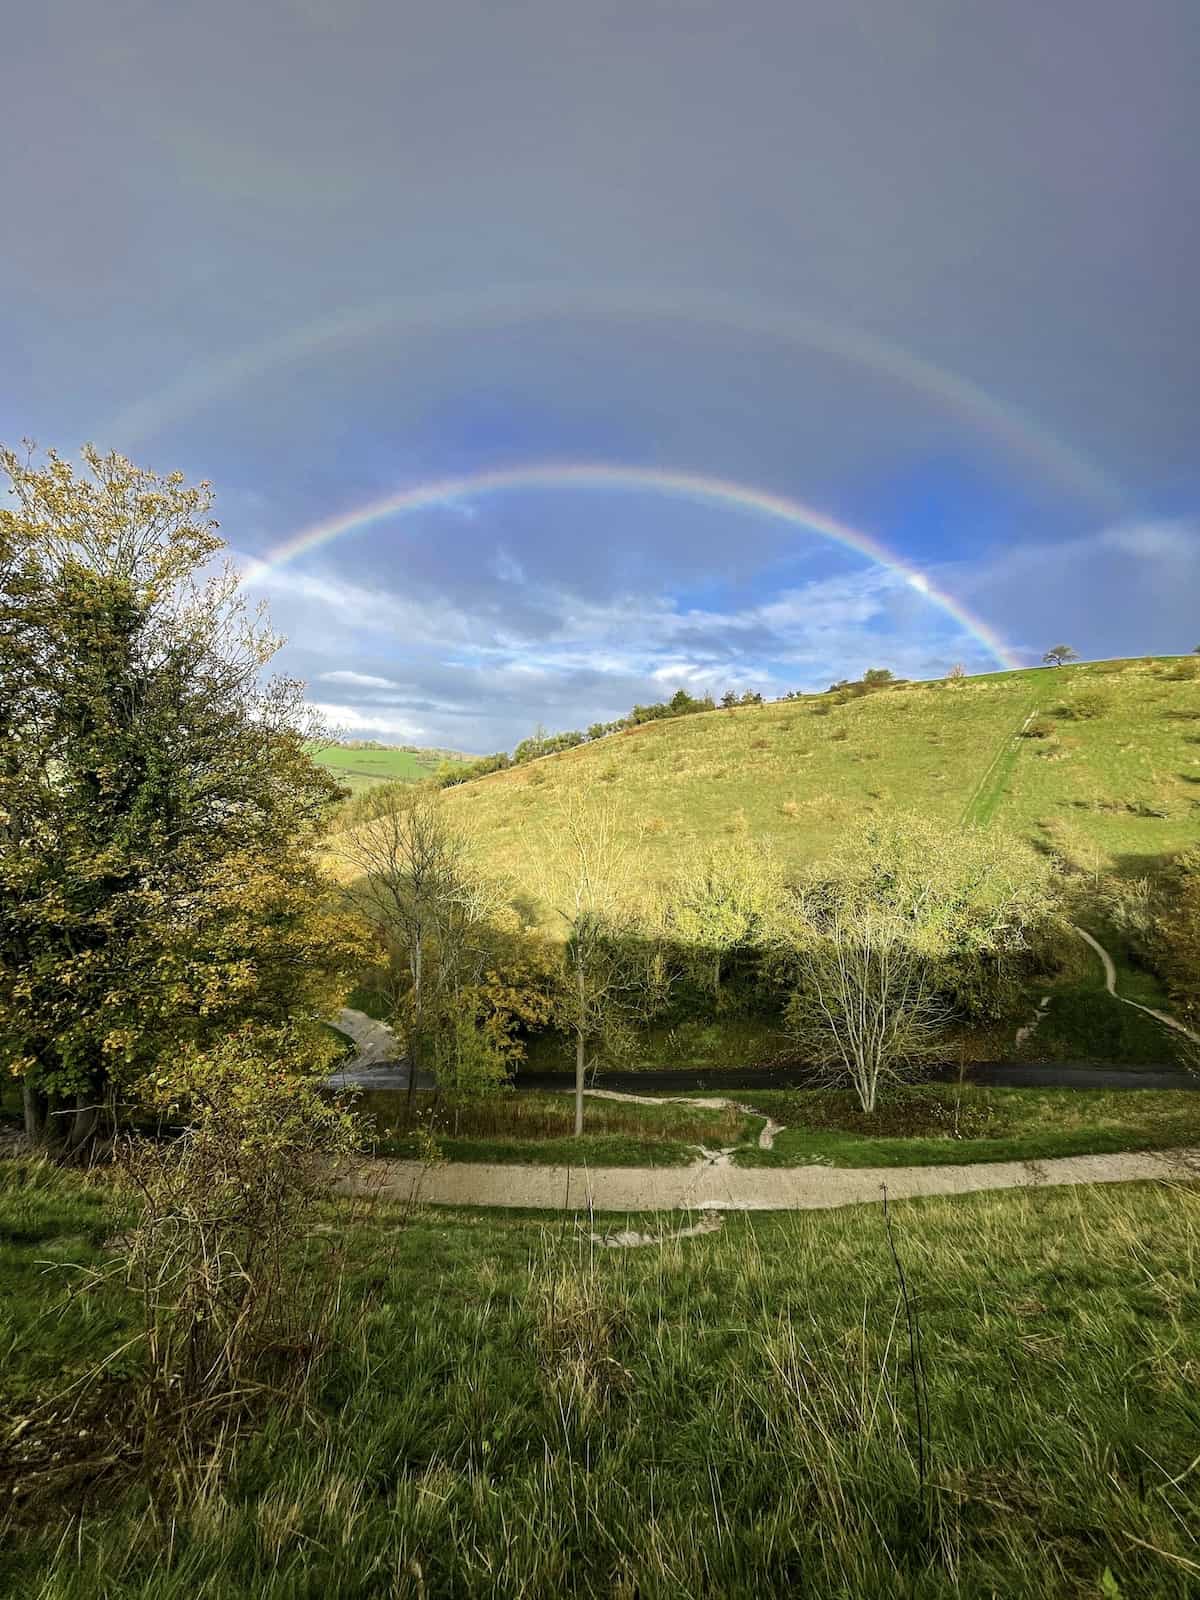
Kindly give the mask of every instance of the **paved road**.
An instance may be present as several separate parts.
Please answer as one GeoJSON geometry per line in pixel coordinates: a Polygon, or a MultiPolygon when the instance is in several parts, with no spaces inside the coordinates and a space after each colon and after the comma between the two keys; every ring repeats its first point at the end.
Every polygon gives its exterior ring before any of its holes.
{"type": "Polygon", "coordinates": [[[427,1168],[416,1162],[374,1162],[364,1183],[371,1193],[390,1200],[473,1206],[630,1212],[653,1210],[793,1210],[826,1209],[881,1200],[885,1185],[889,1199],[962,1194],[983,1191],[1155,1179],[1200,1180],[1200,1149],[1192,1150],[1075,1156],[1041,1161],[865,1169],[812,1166],[784,1168],[740,1168],[720,1159],[682,1168],[574,1168],[547,1165],[449,1164],[427,1168]]]}
{"type": "MultiPolygon", "coordinates": [[[[1035,1064],[977,1063],[966,1067],[966,1081],[979,1084],[1022,1087],[1059,1087],[1131,1089],[1163,1088],[1200,1090],[1200,1076],[1166,1066],[1149,1068],[1104,1068],[1085,1063],[1051,1063],[1035,1064]]],[[[811,1068],[797,1065],[781,1067],[697,1068],[598,1071],[593,1079],[595,1088],[635,1093],[661,1091],[694,1092],[703,1094],[756,1089],[812,1088],[816,1080],[811,1068]]],[[[574,1074],[566,1072],[518,1072],[516,1089],[558,1091],[574,1087],[574,1074]]],[[[958,1068],[947,1067],[931,1074],[935,1081],[957,1082],[958,1068]]]]}
{"type": "MultiPolygon", "coordinates": [[[[346,1088],[407,1090],[409,1083],[409,1063],[403,1057],[401,1045],[389,1026],[351,1008],[343,1008],[337,1014],[334,1025],[352,1039],[358,1049],[355,1057],[332,1075],[329,1081],[334,1088],[346,1088]]],[[[436,1080],[428,1073],[418,1072],[415,1084],[419,1088],[433,1088],[436,1080]]]]}

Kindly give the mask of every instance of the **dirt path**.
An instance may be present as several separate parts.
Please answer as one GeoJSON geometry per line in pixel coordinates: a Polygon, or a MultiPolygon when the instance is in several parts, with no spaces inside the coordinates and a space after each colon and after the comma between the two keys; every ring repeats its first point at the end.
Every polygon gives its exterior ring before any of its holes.
{"type": "Polygon", "coordinates": [[[786,1168],[740,1168],[728,1163],[702,1162],[687,1168],[571,1168],[562,1166],[450,1163],[428,1169],[415,1162],[374,1162],[367,1183],[371,1192],[387,1199],[452,1205],[630,1212],[650,1210],[792,1210],[825,1209],[880,1200],[884,1184],[891,1199],[1020,1188],[1157,1179],[1200,1180],[1200,1149],[1159,1152],[1136,1152],[964,1165],[856,1169],[813,1166],[786,1168]]]}
{"type": "MultiPolygon", "coordinates": [[[[763,1112],[743,1103],[724,1097],[711,1096],[695,1097],[673,1096],[650,1096],[636,1093],[594,1089],[584,1091],[585,1095],[599,1099],[646,1104],[691,1105],[707,1109],[732,1109],[762,1121],[763,1125],[757,1141],[759,1147],[765,1150],[773,1150],[775,1137],[786,1127],[763,1112]]],[[[737,1147],[733,1146],[719,1153],[728,1155],[737,1147]]]]}
{"type": "Polygon", "coordinates": [[[1116,989],[1116,967],[1109,953],[1094,936],[1081,927],[1076,926],[1075,930],[1100,958],[1104,971],[1106,991],[1114,998],[1151,1016],[1165,1026],[1187,1038],[1194,1043],[1200,1044],[1200,1036],[1171,1015],[1122,996],[1116,989]]]}
{"type": "Polygon", "coordinates": [[[1022,737],[1038,710],[1036,704],[1025,716],[1018,727],[1004,739],[967,802],[961,818],[962,827],[970,824],[985,827],[989,824],[1001,798],[1004,784],[1011,775],[1020,753],[1022,737]]]}

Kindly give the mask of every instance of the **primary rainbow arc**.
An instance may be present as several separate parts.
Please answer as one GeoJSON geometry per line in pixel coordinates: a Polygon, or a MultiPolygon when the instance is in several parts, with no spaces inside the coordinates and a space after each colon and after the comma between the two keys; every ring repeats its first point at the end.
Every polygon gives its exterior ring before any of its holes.
{"type": "Polygon", "coordinates": [[[274,547],[246,573],[247,581],[259,581],[281,565],[344,536],[393,518],[487,494],[523,490],[590,490],[656,493],[769,517],[828,539],[896,573],[948,615],[1004,668],[1013,669],[1021,664],[994,629],[955,598],[934,586],[923,572],[870,535],[793,498],[728,479],[685,471],[604,463],[532,463],[440,478],[411,486],[311,525],[274,547]]]}

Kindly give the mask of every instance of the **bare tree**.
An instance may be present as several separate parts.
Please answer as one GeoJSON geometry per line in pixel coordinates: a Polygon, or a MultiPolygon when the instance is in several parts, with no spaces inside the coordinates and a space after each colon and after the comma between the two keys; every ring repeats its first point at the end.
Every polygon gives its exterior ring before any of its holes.
{"type": "Polygon", "coordinates": [[[563,949],[564,972],[556,1007],[559,1023],[573,1038],[575,1061],[575,1136],[582,1134],[584,1097],[589,1051],[612,1046],[625,1033],[631,1020],[652,1008],[657,966],[644,941],[637,938],[630,910],[630,866],[627,846],[619,834],[616,813],[610,804],[588,807],[581,795],[567,794],[559,801],[552,831],[547,833],[534,857],[540,864],[540,897],[551,908],[566,936],[563,949]],[[555,873],[547,864],[553,849],[565,846],[566,863],[555,873]]]}
{"type": "Polygon", "coordinates": [[[1009,1014],[1034,951],[1058,935],[1057,888],[1053,865],[1021,842],[991,831],[947,829],[924,817],[897,817],[847,830],[833,856],[806,868],[779,917],[779,957],[796,985],[787,1012],[787,1024],[811,1062],[831,1080],[850,1084],[865,1112],[873,1112],[884,1081],[911,1075],[943,1047],[943,1027],[954,1018],[994,1020],[1009,1014]]]}
{"type": "Polygon", "coordinates": [[[934,986],[932,965],[913,944],[911,927],[889,910],[860,905],[810,915],[814,926],[797,953],[798,987],[787,1009],[788,1027],[812,1064],[832,1082],[849,1082],[864,1112],[874,1113],[882,1080],[903,1078],[937,1055],[950,1010],[934,986]]]}

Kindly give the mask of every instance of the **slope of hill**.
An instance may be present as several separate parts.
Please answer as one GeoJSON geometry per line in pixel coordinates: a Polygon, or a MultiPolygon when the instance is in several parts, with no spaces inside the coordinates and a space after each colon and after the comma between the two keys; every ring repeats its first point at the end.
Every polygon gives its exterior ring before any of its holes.
{"type": "Polygon", "coordinates": [[[453,815],[471,829],[487,862],[533,888],[535,859],[553,865],[557,855],[556,804],[569,791],[590,805],[612,802],[649,882],[669,871],[673,857],[692,842],[743,836],[769,840],[785,865],[818,854],[852,817],[909,809],[944,822],[999,826],[1088,860],[1134,871],[1200,836],[1200,678],[1192,658],[1147,659],[998,673],[961,681],[906,684],[836,705],[828,695],[654,722],[451,789],[445,799],[453,815]]]}
{"type": "Polygon", "coordinates": [[[430,776],[444,762],[459,762],[472,759],[460,752],[437,749],[332,744],[312,750],[314,760],[333,771],[340,781],[354,793],[378,783],[389,782],[418,782],[430,776]]]}

